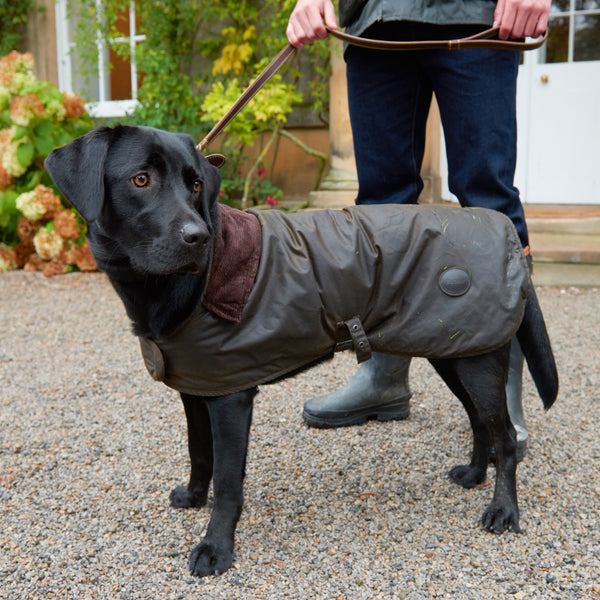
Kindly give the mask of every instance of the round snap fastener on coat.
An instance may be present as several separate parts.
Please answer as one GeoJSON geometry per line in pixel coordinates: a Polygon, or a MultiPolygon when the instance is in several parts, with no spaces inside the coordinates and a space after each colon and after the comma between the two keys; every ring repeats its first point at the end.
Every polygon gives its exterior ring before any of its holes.
{"type": "Polygon", "coordinates": [[[467,270],[459,267],[452,267],[446,269],[440,274],[438,282],[441,289],[445,294],[452,297],[456,297],[464,295],[470,288],[471,284],[471,277],[467,270]]]}

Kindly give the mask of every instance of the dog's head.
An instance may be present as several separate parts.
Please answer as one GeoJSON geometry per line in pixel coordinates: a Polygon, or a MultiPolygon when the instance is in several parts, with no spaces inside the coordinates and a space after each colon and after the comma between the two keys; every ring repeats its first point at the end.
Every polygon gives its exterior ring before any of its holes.
{"type": "Polygon", "coordinates": [[[87,222],[90,247],[100,268],[108,273],[127,275],[195,272],[204,273],[208,266],[210,249],[217,222],[217,198],[220,181],[219,170],[198,152],[191,137],[184,134],[171,133],[147,127],[120,127],[115,128],[101,127],[53,151],[45,161],[45,165],[58,188],[87,222]]]}

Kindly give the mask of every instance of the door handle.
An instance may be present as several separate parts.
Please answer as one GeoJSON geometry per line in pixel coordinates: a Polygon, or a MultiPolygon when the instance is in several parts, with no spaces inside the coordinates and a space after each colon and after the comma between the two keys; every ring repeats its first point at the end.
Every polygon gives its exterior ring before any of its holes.
{"type": "Polygon", "coordinates": [[[547,84],[549,80],[549,79],[548,75],[544,74],[542,74],[541,77],[541,81],[543,84],[547,84]]]}

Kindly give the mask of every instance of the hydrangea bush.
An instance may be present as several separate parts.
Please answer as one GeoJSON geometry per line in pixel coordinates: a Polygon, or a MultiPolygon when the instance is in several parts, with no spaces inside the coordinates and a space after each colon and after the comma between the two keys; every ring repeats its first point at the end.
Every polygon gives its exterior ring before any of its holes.
{"type": "Polygon", "coordinates": [[[43,165],[44,159],[53,149],[90,130],[94,125],[85,111],[83,99],[74,94],[62,93],[50,83],[36,80],[33,71],[33,58],[31,54],[14,51],[0,59],[0,272],[13,269],[40,270],[48,276],[67,272],[76,268],[87,271],[97,269],[85,239],[85,223],[57,192],[43,165]]]}

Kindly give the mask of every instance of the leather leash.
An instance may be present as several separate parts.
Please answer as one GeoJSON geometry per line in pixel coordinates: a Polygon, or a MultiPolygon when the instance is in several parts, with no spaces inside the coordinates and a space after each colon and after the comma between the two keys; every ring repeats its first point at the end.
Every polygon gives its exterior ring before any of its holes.
{"type": "Polygon", "coordinates": [[[198,151],[202,153],[206,148],[212,139],[216,137],[268,81],[296,51],[297,49],[288,42],[285,47],[281,50],[271,62],[246,89],[202,141],[197,146],[198,151]]]}
{"type": "Polygon", "coordinates": [[[517,51],[523,51],[537,49],[547,40],[548,31],[541,37],[530,42],[493,39],[499,32],[499,28],[490,28],[467,37],[453,40],[409,41],[385,41],[353,36],[327,27],[331,35],[347,43],[368,49],[397,51],[408,50],[418,50],[439,49],[454,50],[470,48],[482,48],[501,49],[517,51]]]}
{"type": "MultiPolygon", "coordinates": [[[[525,51],[539,48],[547,39],[548,31],[541,37],[530,42],[490,39],[498,34],[499,28],[490,28],[468,37],[452,40],[412,41],[385,41],[353,36],[328,27],[329,34],[347,43],[365,48],[377,50],[402,51],[438,49],[454,50],[472,48],[486,48],[525,51]]],[[[208,145],[233,119],[252,98],[298,49],[288,43],[250,85],[246,89],[207,135],[197,146],[197,150],[202,153],[208,145]]],[[[225,161],[225,156],[214,154],[209,156],[214,166],[221,166],[225,161]]]]}

